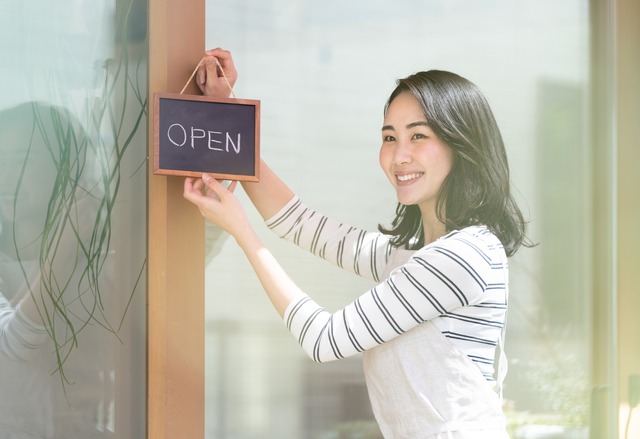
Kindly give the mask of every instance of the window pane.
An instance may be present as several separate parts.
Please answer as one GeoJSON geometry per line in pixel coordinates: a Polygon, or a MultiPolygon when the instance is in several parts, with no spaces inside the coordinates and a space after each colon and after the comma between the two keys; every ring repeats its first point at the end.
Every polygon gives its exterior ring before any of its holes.
{"type": "MultiPolygon", "coordinates": [[[[489,99],[505,139],[514,184],[523,209],[530,219],[530,235],[537,248],[521,250],[511,261],[510,307],[506,349],[510,367],[505,389],[505,406],[514,439],[556,434],[587,438],[591,311],[590,151],[587,137],[589,50],[588,1],[557,2],[550,0],[515,4],[511,1],[397,1],[392,6],[383,1],[253,2],[207,1],[207,48],[222,47],[232,50],[239,73],[236,96],[262,100],[262,156],[309,206],[349,224],[374,230],[379,222],[388,226],[395,209],[395,197],[377,163],[383,106],[396,80],[418,70],[439,69],[454,71],[476,83],[489,99]]],[[[376,437],[359,357],[332,364],[314,364],[304,355],[269,304],[242,253],[216,229],[207,231],[207,438],[305,437],[329,438],[351,428],[376,437]]],[[[339,309],[371,286],[275,238],[268,232],[241,191],[237,191],[265,242],[301,288],[329,310],[339,309]]]]}
{"type": "Polygon", "coordinates": [[[0,56],[3,61],[0,77],[4,86],[0,100],[0,300],[6,298],[1,337],[18,335],[17,341],[0,344],[0,438],[139,438],[145,436],[145,294],[146,118],[146,2],[87,0],[47,2],[27,0],[19,2],[3,2],[0,8],[0,56]],[[25,328],[16,332],[14,323],[24,314],[33,321],[32,328],[42,335],[25,344],[25,328]],[[12,310],[20,304],[20,312],[14,315],[12,310]]]}

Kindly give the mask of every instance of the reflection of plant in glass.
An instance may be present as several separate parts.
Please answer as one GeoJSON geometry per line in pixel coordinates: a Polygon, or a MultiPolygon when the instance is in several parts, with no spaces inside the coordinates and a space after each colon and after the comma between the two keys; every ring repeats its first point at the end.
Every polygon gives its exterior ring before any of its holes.
{"type": "MultiPolygon", "coordinates": [[[[15,255],[40,311],[41,317],[54,344],[58,371],[64,386],[69,381],[64,372],[64,363],[78,343],[78,334],[89,325],[98,325],[117,335],[119,326],[111,323],[104,301],[103,272],[111,255],[112,218],[121,182],[121,164],[145,115],[146,94],[136,79],[139,72],[131,70],[126,31],[131,27],[121,24],[128,21],[129,10],[120,15],[117,27],[122,33],[122,43],[116,58],[104,66],[104,80],[98,97],[86,99],[91,103],[84,120],[77,120],[69,111],[36,103],[31,104],[30,131],[21,137],[27,142],[26,154],[17,178],[12,218],[15,255]],[[27,208],[35,193],[43,196],[43,203],[38,203],[43,225],[40,236],[32,236],[32,242],[25,242],[20,230],[23,219],[36,214],[27,208]],[[24,263],[33,258],[38,259],[39,277],[32,280],[24,263]],[[43,157],[52,172],[49,176],[38,175],[34,163],[42,167],[43,157]],[[34,187],[34,177],[40,183],[34,187]]],[[[144,269],[144,262],[129,297],[130,302],[144,269]]],[[[50,90],[55,94],[56,86],[55,80],[50,90]]],[[[144,66],[139,58],[136,68],[144,66]]]]}
{"type": "Polygon", "coordinates": [[[534,365],[530,365],[528,379],[533,389],[548,403],[549,410],[556,415],[552,420],[556,425],[573,426],[587,426],[589,409],[589,385],[586,367],[577,360],[576,356],[570,353],[558,355],[554,360],[541,360],[534,365]]]}
{"type": "Polygon", "coordinates": [[[578,346],[577,342],[571,343],[570,338],[562,335],[560,330],[554,331],[555,337],[551,337],[548,330],[541,330],[538,335],[538,339],[543,341],[543,352],[535,356],[535,360],[524,362],[519,362],[518,366],[522,371],[531,399],[539,400],[544,407],[544,412],[523,412],[507,404],[505,411],[508,421],[511,437],[519,437],[516,433],[521,427],[529,425],[541,425],[562,427],[563,434],[568,438],[569,431],[575,431],[576,437],[583,437],[584,427],[588,427],[589,417],[589,368],[572,349],[578,346]]]}

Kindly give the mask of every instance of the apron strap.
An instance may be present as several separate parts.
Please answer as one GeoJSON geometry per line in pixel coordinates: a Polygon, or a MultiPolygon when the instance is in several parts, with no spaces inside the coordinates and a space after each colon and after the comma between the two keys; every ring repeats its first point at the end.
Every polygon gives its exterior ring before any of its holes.
{"type": "MultiPolygon", "coordinates": [[[[498,361],[496,377],[496,388],[499,399],[502,403],[503,397],[503,387],[508,368],[508,360],[505,351],[505,338],[508,316],[508,307],[505,311],[505,316],[500,336],[498,340],[498,354],[497,361],[498,361]]],[[[505,281],[505,305],[508,306],[509,290],[508,262],[504,259],[503,264],[505,274],[506,272],[505,281]]]]}
{"type": "Polygon", "coordinates": [[[498,397],[502,403],[503,397],[503,386],[508,368],[508,361],[505,352],[505,338],[508,316],[509,283],[508,260],[503,260],[503,266],[505,274],[505,305],[507,305],[507,309],[505,311],[505,316],[500,336],[498,342],[498,361],[496,379],[498,397]]]}
{"type": "Polygon", "coordinates": [[[498,341],[498,354],[497,362],[498,360],[496,381],[497,391],[501,403],[503,399],[503,386],[505,378],[507,373],[508,367],[508,361],[505,353],[504,346],[505,333],[506,323],[506,317],[505,319],[504,326],[501,332],[500,337],[498,341]]]}

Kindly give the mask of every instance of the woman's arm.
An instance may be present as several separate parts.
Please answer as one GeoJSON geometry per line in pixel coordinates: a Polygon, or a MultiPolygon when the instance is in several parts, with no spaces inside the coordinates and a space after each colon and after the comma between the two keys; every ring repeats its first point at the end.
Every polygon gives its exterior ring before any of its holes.
{"type": "Polygon", "coordinates": [[[220,183],[208,175],[203,173],[203,179],[186,178],[184,186],[184,197],[198,207],[203,216],[211,221],[233,236],[245,254],[273,305],[282,317],[292,301],[303,294],[271,254],[264,246],[253,229],[242,207],[233,194],[237,182],[233,182],[227,190],[220,183]]]}
{"type": "MultiPolygon", "coordinates": [[[[345,357],[372,348],[393,338],[423,322],[442,315],[452,310],[480,302],[489,286],[498,293],[504,291],[502,271],[504,267],[497,267],[491,254],[499,247],[492,241],[487,254],[479,242],[464,236],[441,241],[416,253],[409,263],[394,271],[390,277],[338,312],[329,313],[305,295],[295,284],[258,238],[240,204],[232,193],[236,186],[236,181],[227,189],[214,179],[204,173],[203,179],[186,178],[183,196],[198,207],[203,215],[233,236],[245,254],[273,305],[306,352],[314,361],[323,362],[345,357]]],[[[501,322],[497,321],[490,324],[499,328],[501,322]]]]}
{"type": "Polygon", "coordinates": [[[486,347],[493,348],[504,322],[506,307],[506,264],[501,263],[498,256],[504,253],[496,238],[490,238],[488,246],[482,237],[458,236],[439,241],[416,252],[409,261],[392,272],[388,278],[339,311],[332,313],[327,311],[308,297],[301,297],[286,310],[284,318],[288,329],[295,336],[305,352],[316,362],[330,361],[350,356],[375,347],[396,337],[424,322],[441,317],[450,318],[460,322],[465,328],[462,332],[450,335],[473,341],[481,348],[486,347]],[[490,306],[485,307],[475,306],[486,301],[490,306]]]}
{"type": "Polygon", "coordinates": [[[242,182],[243,188],[262,217],[266,220],[277,214],[287,203],[293,199],[294,193],[267,165],[262,159],[260,165],[260,182],[242,182]]]}
{"type": "Polygon", "coordinates": [[[347,225],[327,217],[309,208],[299,198],[295,197],[274,216],[266,220],[266,225],[278,236],[289,241],[319,257],[339,267],[362,277],[379,282],[387,264],[393,248],[388,236],[378,232],[372,232],[347,225]]]}

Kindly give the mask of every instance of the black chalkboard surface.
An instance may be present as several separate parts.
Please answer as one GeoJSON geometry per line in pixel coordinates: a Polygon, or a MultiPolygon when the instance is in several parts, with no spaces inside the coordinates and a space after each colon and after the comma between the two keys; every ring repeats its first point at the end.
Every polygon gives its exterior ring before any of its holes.
{"type": "Polygon", "coordinates": [[[230,98],[213,98],[202,96],[162,93],[155,93],[154,138],[154,174],[193,176],[199,177],[204,171],[219,179],[259,181],[260,101],[230,98]]]}

